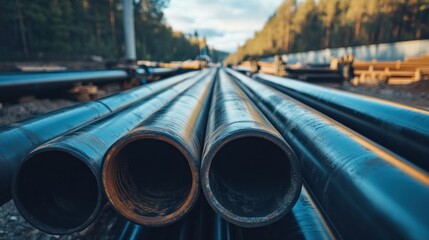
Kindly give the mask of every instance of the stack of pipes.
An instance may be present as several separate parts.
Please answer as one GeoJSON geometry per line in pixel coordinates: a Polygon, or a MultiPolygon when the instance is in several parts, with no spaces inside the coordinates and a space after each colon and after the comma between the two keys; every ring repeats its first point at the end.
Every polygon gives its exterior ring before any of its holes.
{"type": "Polygon", "coordinates": [[[0,192],[2,204],[12,197],[19,211],[30,224],[43,231],[52,234],[68,234],[86,229],[94,221],[106,205],[112,206],[118,213],[118,230],[113,235],[118,239],[360,239],[425,239],[429,234],[429,210],[426,206],[429,200],[428,149],[426,145],[429,139],[429,112],[391,102],[316,86],[288,79],[256,73],[253,79],[230,69],[207,69],[177,76],[101,99],[60,110],[4,127],[0,131],[0,192]]]}

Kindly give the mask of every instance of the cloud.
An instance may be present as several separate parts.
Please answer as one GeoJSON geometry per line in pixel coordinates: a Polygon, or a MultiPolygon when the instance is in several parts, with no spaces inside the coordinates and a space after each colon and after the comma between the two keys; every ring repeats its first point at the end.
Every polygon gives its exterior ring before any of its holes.
{"type": "Polygon", "coordinates": [[[177,30],[187,33],[192,33],[197,30],[202,36],[206,36],[208,44],[218,49],[230,52],[236,50],[237,46],[244,44],[245,40],[253,36],[254,32],[261,29],[267,20],[274,12],[277,7],[281,4],[282,0],[266,0],[264,1],[256,0],[170,0],[170,5],[165,11],[167,23],[177,30]]]}
{"type": "Polygon", "coordinates": [[[171,15],[173,16],[169,16],[174,19],[176,20],[174,21],[179,21],[186,24],[193,24],[195,20],[192,18],[188,16],[182,15],[175,15],[177,16],[171,15]]]}
{"type": "Polygon", "coordinates": [[[204,28],[200,28],[202,29],[197,29],[198,32],[200,36],[205,36],[207,38],[219,37],[223,37],[224,36],[224,32],[216,30],[217,29],[204,28]]]}

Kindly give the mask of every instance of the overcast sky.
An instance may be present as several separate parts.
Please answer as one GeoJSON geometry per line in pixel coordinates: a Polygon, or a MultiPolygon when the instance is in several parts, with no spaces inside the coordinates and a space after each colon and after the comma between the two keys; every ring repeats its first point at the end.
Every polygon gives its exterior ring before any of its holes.
{"type": "Polygon", "coordinates": [[[266,21],[274,12],[277,7],[281,4],[282,0],[171,0],[168,8],[164,11],[167,22],[173,29],[187,33],[193,33],[196,29],[201,36],[206,36],[209,45],[217,49],[230,52],[235,51],[238,45],[242,45],[246,39],[251,38],[255,31],[262,29],[266,21]]]}

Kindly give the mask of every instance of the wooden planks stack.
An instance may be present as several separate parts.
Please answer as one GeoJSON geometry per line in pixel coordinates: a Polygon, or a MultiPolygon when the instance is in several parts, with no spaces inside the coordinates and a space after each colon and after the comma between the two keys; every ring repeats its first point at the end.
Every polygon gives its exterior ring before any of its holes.
{"type": "Polygon", "coordinates": [[[354,69],[354,74],[358,77],[360,82],[365,81],[369,78],[372,80],[383,80],[392,85],[408,84],[420,80],[427,79],[429,75],[429,55],[419,57],[407,58],[403,61],[397,61],[383,62],[373,61],[369,62],[357,61],[353,63],[354,69]]]}

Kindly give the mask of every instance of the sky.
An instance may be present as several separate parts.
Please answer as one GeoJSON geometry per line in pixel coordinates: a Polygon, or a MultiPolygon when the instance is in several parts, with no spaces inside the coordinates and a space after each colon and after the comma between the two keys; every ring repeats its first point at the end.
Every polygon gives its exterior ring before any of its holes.
{"type": "Polygon", "coordinates": [[[268,19],[282,2],[282,0],[170,0],[169,6],[164,11],[167,23],[176,31],[181,31],[185,33],[192,33],[197,30],[200,36],[205,36],[209,46],[227,52],[234,52],[239,45],[243,45],[245,41],[253,36],[256,31],[261,30],[268,19]]]}

